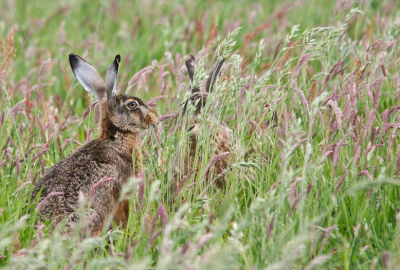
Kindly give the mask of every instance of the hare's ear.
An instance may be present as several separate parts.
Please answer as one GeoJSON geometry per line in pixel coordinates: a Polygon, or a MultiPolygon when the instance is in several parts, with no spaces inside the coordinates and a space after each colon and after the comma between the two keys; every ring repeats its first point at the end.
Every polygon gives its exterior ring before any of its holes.
{"type": "Polygon", "coordinates": [[[106,77],[106,87],[107,99],[109,108],[115,107],[114,106],[116,102],[116,90],[118,73],[120,60],[120,55],[116,55],[114,62],[108,67],[106,77]]]}
{"type": "Polygon", "coordinates": [[[185,59],[185,63],[187,68],[188,74],[190,78],[191,82],[193,82],[193,79],[195,71],[195,58],[192,54],[188,54],[185,59]]]}
{"type": "Polygon", "coordinates": [[[88,64],[83,58],[76,54],[70,54],[69,59],[70,65],[75,76],[84,88],[87,91],[95,95],[99,101],[104,97],[105,93],[104,81],[94,67],[88,64]]]}
{"type": "MultiPolygon", "coordinates": [[[[193,80],[196,68],[195,63],[195,57],[191,54],[190,54],[185,58],[185,62],[189,77],[192,83],[193,83],[193,80]]],[[[193,87],[195,88],[191,88],[191,93],[193,94],[201,91],[200,90],[198,87],[197,87],[193,87]]]]}
{"type": "Polygon", "coordinates": [[[217,61],[213,66],[206,82],[205,88],[206,92],[212,92],[215,82],[221,74],[221,70],[222,66],[225,61],[225,58],[221,59],[223,60],[217,60],[217,61]]]}

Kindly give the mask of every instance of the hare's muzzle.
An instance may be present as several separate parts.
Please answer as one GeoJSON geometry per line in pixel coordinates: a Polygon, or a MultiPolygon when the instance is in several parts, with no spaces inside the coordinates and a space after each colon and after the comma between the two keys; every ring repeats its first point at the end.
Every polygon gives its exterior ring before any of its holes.
{"type": "Polygon", "coordinates": [[[153,126],[157,124],[158,122],[158,118],[155,112],[151,112],[153,113],[148,114],[146,118],[147,120],[147,122],[148,124],[153,126]]]}
{"type": "Polygon", "coordinates": [[[158,119],[157,114],[155,110],[151,108],[146,106],[147,107],[141,106],[140,109],[144,117],[143,116],[144,122],[144,124],[148,127],[156,125],[156,124],[158,121],[158,119]]]}

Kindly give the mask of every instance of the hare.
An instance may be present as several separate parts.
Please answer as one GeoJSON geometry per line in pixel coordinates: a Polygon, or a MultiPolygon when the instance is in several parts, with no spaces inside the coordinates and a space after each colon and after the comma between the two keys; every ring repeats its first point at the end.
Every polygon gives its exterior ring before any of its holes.
{"type": "MultiPolygon", "coordinates": [[[[188,150],[185,154],[184,170],[183,171],[186,176],[190,171],[196,167],[194,163],[196,154],[197,140],[200,130],[200,121],[199,117],[207,101],[208,93],[212,92],[215,82],[221,76],[221,69],[225,59],[222,59],[215,64],[212,68],[205,85],[205,91],[201,91],[198,87],[193,87],[191,90],[191,95],[189,99],[184,102],[182,114],[186,113],[189,100],[196,109],[190,119],[192,124],[189,129],[189,145],[188,150]]],[[[230,151],[231,153],[231,147],[233,136],[233,132],[230,128],[223,124],[219,123],[216,131],[214,143],[215,143],[215,174],[219,177],[215,180],[217,187],[222,188],[224,185],[224,178],[223,173],[227,167],[230,151]]],[[[185,62],[189,77],[192,83],[195,71],[195,57],[190,54],[186,57],[185,62]]]]}
{"type": "Polygon", "coordinates": [[[89,198],[90,216],[90,230],[92,235],[98,235],[105,229],[109,227],[112,219],[125,227],[128,219],[129,211],[129,205],[127,200],[119,202],[122,186],[127,182],[129,178],[140,172],[140,153],[137,140],[138,132],[156,124],[158,120],[156,112],[137,97],[116,94],[116,88],[118,72],[120,61],[120,55],[116,56],[114,62],[108,67],[105,83],[96,70],[81,57],[75,54],[69,54],[69,61],[74,74],[85,90],[95,95],[100,105],[101,123],[100,136],[88,143],[78,150],[55,165],[42,176],[34,186],[32,196],[33,200],[40,194],[43,206],[39,212],[39,218],[44,219],[53,219],[57,217],[66,217],[72,224],[79,219],[76,211],[79,206],[79,194],[82,193],[89,198]],[[132,157],[133,153],[136,157],[134,165],[132,157]],[[58,192],[59,196],[51,196],[58,192]]]}

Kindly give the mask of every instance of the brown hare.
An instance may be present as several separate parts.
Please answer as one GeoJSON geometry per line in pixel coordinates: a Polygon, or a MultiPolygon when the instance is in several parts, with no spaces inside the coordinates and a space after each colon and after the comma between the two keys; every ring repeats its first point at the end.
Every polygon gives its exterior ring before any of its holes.
{"type": "MultiPolygon", "coordinates": [[[[189,117],[191,124],[189,130],[189,143],[188,150],[185,154],[184,170],[183,171],[184,175],[186,175],[197,166],[194,164],[196,152],[197,141],[200,130],[200,121],[199,117],[207,101],[208,94],[212,92],[215,83],[221,74],[221,69],[225,59],[223,59],[214,64],[208,77],[203,91],[196,87],[191,88],[191,96],[184,104],[182,114],[186,113],[189,102],[194,106],[194,111],[193,115],[189,117]]],[[[214,173],[214,177],[217,177],[215,181],[216,185],[220,188],[224,186],[224,179],[223,172],[226,170],[230,155],[233,136],[233,131],[228,127],[222,123],[218,123],[214,138],[215,142],[215,154],[214,159],[216,159],[214,173]]],[[[195,57],[189,53],[185,60],[189,77],[192,83],[195,72],[195,57]]],[[[210,128],[212,123],[207,123],[210,128]]],[[[207,180],[210,180],[207,174],[207,180]]]]}
{"type": "Polygon", "coordinates": [[[103,229],[107,229],[113,219],[119,224],[126,226],[129,213],[129,204],[127,200],[119,202],[122,186],[133,176],[140,172],[140,154],[137,138],[139,130],[147,129],[158,121],[156,112],[137,97],[116,94],[116,88],[120,57],[116,56],[114,62],[108,67],[105,83],[97,71],[82,58],[75,54],[69,54],[69,60],[73,73],[85,89],[95,95],[100,105],[101,127],[99,138],[95,139],[64,159],[47,171],[34,186],[32,198],[36,198],[39,192],[43,205],[39,212],[39,218],[44,219],[53,219],[57,217],[66,217],[72,224],[79,219],[76,211],[79,207],[79,194],[82,193],[89,198],[88,202],[91,211],[90,216],[90,229],[92,235],[99,235],[103,229]],[[134,165],[132,155],[136,156],[134,165]],[[56,191],[58,196],[52,196],[56,191]]]}

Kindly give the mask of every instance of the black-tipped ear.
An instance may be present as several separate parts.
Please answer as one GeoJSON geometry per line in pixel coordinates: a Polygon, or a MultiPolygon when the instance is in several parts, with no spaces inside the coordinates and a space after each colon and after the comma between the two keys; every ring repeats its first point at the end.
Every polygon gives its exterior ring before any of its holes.
{"type": "Polygon", "coordinates": [[[215,82],[221,74],[221,69],[223,64],[225,60],[225,58],[224,58],[221,60],[217,61],[217,62],[212,68],[208,78],[206,82],[205,88],[206,92],[212,92],[215,82]]]}
{"type": "MultiPolygon", "coordinates": [[[[185,63],[187,68],[188,74],[191,81],[193,83],[194,76],[196,68],[195,63],[195,58],[192,54],[188,54],[185,59],[185,63]]],[[[201,91],[200,90],[198,87],[197,87],[193,87],[195,88],[191,88],[191,93],[193,94],[201,91]]]]}
{"type": "Polygon", "coordinates": [[[120,55],[116,55],[115,58],[115,60],[114,60],[118,65],[118,67],[121,59],[120,55]]]}
{"type": "Polygon", "coordinates": [[[185,61],[185,62],[190,79],[193,83],[193,79],[196,67],[195,66],[195,57],[191,54],[190,54],[186,56],[185,61]]]}
{"type": "Polygon", "coordinates": [[[121,60],[120,55],[116,55],[115,59],[112,64],[108,67],[107,71],[106,80],[106,89],[108,105],[109,107],[113,107],[115,105],[116,101],[116,90],[118,74],[119,67],[120,61],[121,60]]]}
{"type": "Polygon", "coordinates": [[[69,54],[69,60],[71,68],[75,76],[84,88],[87,91],[95,95],[99,101],[104,97],[105,91],[104,85],[104,81],[94,67],[88,64],[83,58],[76,54],[69,54]]]}
{"type": "Polygon", "coordinates": [[[69,56],[69,60],[71,68],[75,76],[75,70],[78,66],[79,65],[79,61],[84,61],[86,64],[86,61],[84,60],[78,55],[71,53],[69,56]]]}

